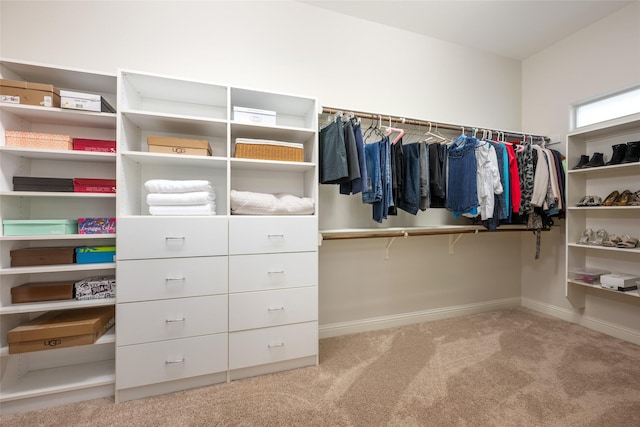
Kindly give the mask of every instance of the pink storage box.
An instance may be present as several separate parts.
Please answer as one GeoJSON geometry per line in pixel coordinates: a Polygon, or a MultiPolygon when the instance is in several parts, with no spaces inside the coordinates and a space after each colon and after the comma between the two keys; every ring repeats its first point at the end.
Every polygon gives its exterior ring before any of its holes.
{"type": "Polygon", "coordinates": [[[32,132],[5,131],[6,141],[6,146],[8,147],[27,148],[61,150],[73,150],[73,144],[71,136],[67,135],[40,133],[32,132]]]}

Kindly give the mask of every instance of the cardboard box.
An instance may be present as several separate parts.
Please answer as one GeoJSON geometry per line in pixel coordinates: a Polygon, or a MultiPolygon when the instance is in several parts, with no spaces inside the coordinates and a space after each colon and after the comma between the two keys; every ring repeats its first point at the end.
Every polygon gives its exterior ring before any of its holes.
{"type": "Polygon", "coordinates": [[[116,193],[116,180],[112,179],[83,178],[82,178],[74,178],[73,181],[74,192],[106,193],[116,193]]]}
{"type": "Polygon", "coordinates": [[[60,104],[61,108],[81,110],[97,112],[106,112],[115,113],[115,109],[108,104],[101,95],[65,90],[60,90],[61,103],[60,104]]]}
{"type": "Polygon", "coordinates": [[[8,236],[26,236],[49,235],[58,235],[77,234],[78,226],[78,221],[74,220],[46,220],[3,220],[3,235],[8,236]]]}
{"type": "Polygon", "coordinates": [[[233,106],[234,116],[234,120],[236,121],[262,125],[276,125],[276,112],[274,111],[243,107],[233,106]]]}
{"type": "Polygon", "coordinates": [[[190,155],[211,156],[212,154],[211,149],[207,140],[201,140],[178,138],[155,136],[148,136],[147,141],[149,153],[150,152],[183,155],[190,155]]]}
{"type": "Polygon", "coordinates": [[[75,247],[76,261],[78,264],[101,263],[110,263],[115,262],[116,246],[102,246],[88,247],[75,247]]]}
{"type": "Polygon", "coordinates": [[[103,152],[116,153],[116,140],[99,140],[93,139],[73,138],[72,142],[73,150],[99,152],[103,152]]]}
{"type": "Polygon", "coordinates": [[[78,300],[89,300],[96,299],[115,298],[115,288],[116,284],[115,275],[110,276],[98,276],[86,278],[79,281],[74,284],[74,288],[75,298],[78,300]]]}
{"type": "Polygon", "coordinates": [[[15,287],[11,288],[11,293],[12,303],[16,304],[32,302],[53,301],[58,300],[72,300],[74,297],[74,281],[58,281],[56,282],[40,282],[28,283],[15,287]]]}
{"type": "Polygon", "coordinates": [[[4,79],[0,79],[0,102],[14,103],[47,107],[60,107],[60,90],[51,84],[35,83],[21,81],[4,79]]]}
{"type": "Polygon", "coordinates": [[[34,177],[30,177],[14,176],[12,180],[13,184],[13,191],[29,191],[52,192],[73,192],[74,190],[73,179],[69,178],[56,178],[34,177]]]}
{"type": "Polygon", "coordinates": [[[75,247],[36,247],[34,248],[15,249],[10,251],[11,261],[11,267],[22,266],[48,265],[67,264],[74,264],[75,247]]]}
{"type": "Polygon", "coordinates": [[[7,337],[10,354],[70,347],[72,346],[92,344],[115,324],[115,306],[95,307],[73,310],[61,310],[48,312],[9,331],[7,337]]]}
{"type": "Polygon", "coordinates": [[[42,149],[59,150],[71,150],[73,147],[73,142],[71,136],[67,135],[31,132],[5,131],[5,142],[7,147],[42,149]]]}
{"type": "Polygon", "coordinates": [[[116,218],[79,218],[77,222],[77,230],[78,234],[115,234],[116,230],[116,218]]]}

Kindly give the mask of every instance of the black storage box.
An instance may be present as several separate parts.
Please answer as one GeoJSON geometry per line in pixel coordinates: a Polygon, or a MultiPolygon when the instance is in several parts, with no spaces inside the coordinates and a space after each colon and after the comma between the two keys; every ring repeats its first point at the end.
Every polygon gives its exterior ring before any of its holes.
{"type": "Polygon", "coordinates": [[[29,177],[13,176],[13,183],[14,191],[30,191],[53,192],[73,192],[74,190],[73,178],[55,178],[33,177],[29,177]]]}

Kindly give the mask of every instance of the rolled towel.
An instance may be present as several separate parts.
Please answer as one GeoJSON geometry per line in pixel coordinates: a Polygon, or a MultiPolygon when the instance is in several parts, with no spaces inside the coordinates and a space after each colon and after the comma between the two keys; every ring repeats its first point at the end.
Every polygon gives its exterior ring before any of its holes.
{"type": "Polygon", "coordinates": [[[210,192],[205,191],[181,193],[149,193],[147,196],[147,204],[150,205],[162,206],[171,205],[197,205],[204,204],[215,201],[215,193],[212,189],[210,192]]]}
{"type": "Polygon", "coordinates": [[[177,216],[198,215],[216,215],[216,208],[215,203],[206,203],[208,204],[196,205],[183,205],[153,206],[149,206],[149,210],[150,214],[160,216],[164,215],[166,216],[173,215],[177,216]]]}
{"type": "Polygon", "coordinates": [[[154,179],[146,181],[144,185],[148,192],[153,193],[174,193],[197,192],[204,191],[209,192],[213,188],[210,182],[206,180],[176,180],[154,179]]]}

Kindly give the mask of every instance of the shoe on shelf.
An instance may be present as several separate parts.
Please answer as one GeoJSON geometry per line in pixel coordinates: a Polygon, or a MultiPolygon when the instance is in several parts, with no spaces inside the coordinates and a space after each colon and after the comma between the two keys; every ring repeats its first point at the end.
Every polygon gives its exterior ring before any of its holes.
{"type": "Polygon", "coordinates": [[[602,204],[604,206],[613,206],[613,204],[619,196],[620,195],[618,191],[616,190],[614,190],[607,196],[602,204]]]}
{"type": "Polygon", "coordinates": [[[580,207],[587,206],[590,200],[593,196],[584,196],[577,204],[576,206],[580,207]]]}
{"type": "Polygon", "coordinates": [[[578,163],[572,168],[573,170],[580,169],[584,168],[585,166],[589,161],[589,157],[586,155],[581,155],[581,156],[578,163]]]}
{"type": "Polygon", "coordinates": [[[632,237],[628,235],[622,235],[620,238],[620,242],[617,243],[617,247],[620,248],[634,248],[637,246],[638,242],[638,238],[632,237]]]}
{"type": "Polygon", "coordinates": [[[605,164],[607,165],[615,165],[620,164],[624,160],[628,145],[624,143],[622,144],[617,144],[612,146],[613,151],[612,156],[610,161],[605,164]]]}
{"type": "Polygon", "coordinates": [[[640,190],[639,190],[632,194],[629,203],[630,206],[640,206],[640,190]]]}
{"type": "Polygon", "coordinates": [[[633,193],[632,193],[628,190],[624,190],[616,199],[613,203],[613,206],[628,206],[628,205],[633,193]]]}
{"type": "Polygon", "coordinates": [[[603,240],[602,245],[602,246],[609,247],[617,247],[618,243],[621,242],[621,238],[618,236],[614,234],[609,234],[606,239],[603,240]]]}
{"type": "Polygon", "coordinates": [[[598,246],[602,246],[604,242],[607,238],[608,237],[608,233],[603,229],[599,229],[596,233],[595,238],[591,244],[594,245],[598,246]]]}
{"type": "Polygon", "coordinates": [[[589,228],[588,228],[583,231],[583,232],[577,243],[585,245],[589,245],[593,236],[593,230],[589,228]]]}
{"type": "Polygon", "coordinates": [[[586,165],[584,166],[585,168],[592,167],[598,167],[603,166],[605,165],[603,153],[596,152],[593,155],[586,165]]]}
{"type": "Polygon", "coordinates": [[[636,162],[640,161],[640,141],[636,141],[632,142],[627,142],[627,147],[626,152],[624,158],[620,163],[629,163],[636,162]]]}
{"type": "Polygon", "coordinates": [[[587,202],[587,206],[601,206],[602,204],[602,199],[598,196],[591,196],[591,197],[587,202]]]}

